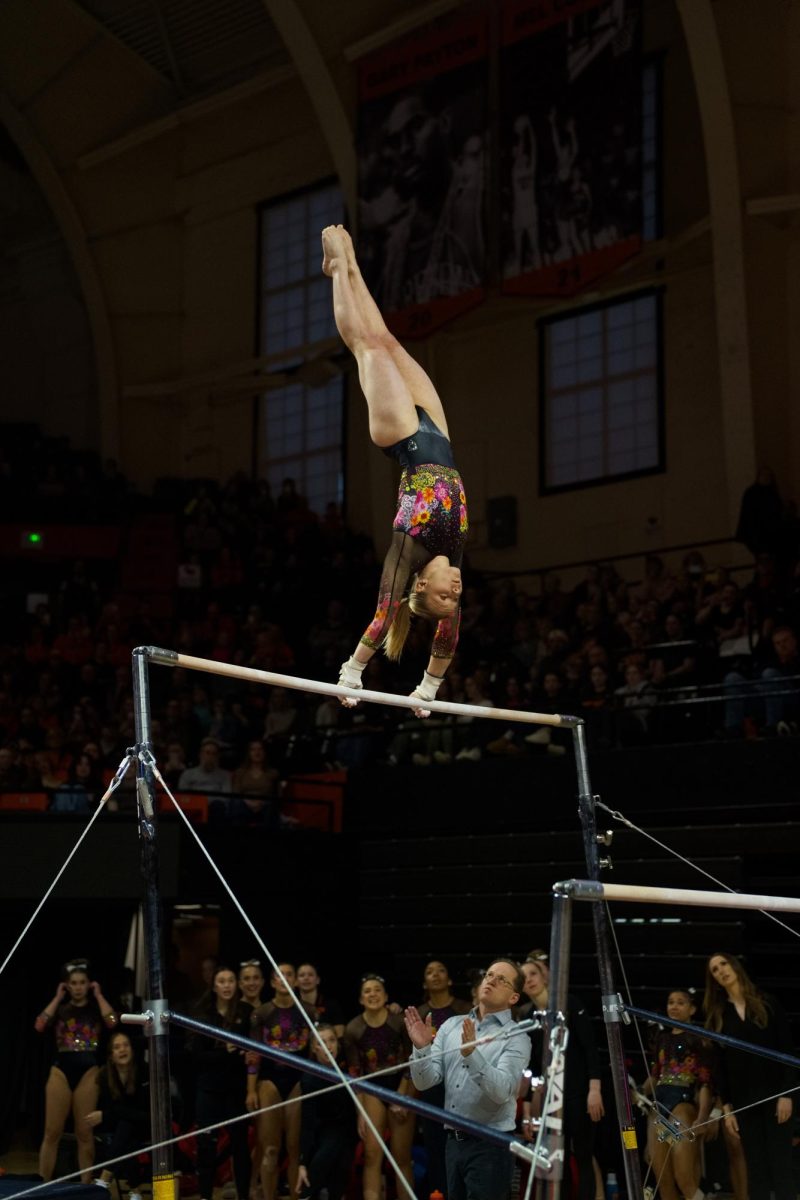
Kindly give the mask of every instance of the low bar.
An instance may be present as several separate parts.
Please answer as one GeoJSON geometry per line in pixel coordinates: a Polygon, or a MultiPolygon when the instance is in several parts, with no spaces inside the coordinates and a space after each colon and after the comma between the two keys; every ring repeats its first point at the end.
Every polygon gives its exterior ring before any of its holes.
{"type": "Polygon", "coordinates": [[[677,1020],[648,1010],[625,1004],[624,1011],[655,1024],[663,1025],[667,1023],[672,1027],[688,1031],[701,1039],[707,1039],[766,1058],[776,1061],[796,1069],[800,1068],[800,1058],[762,1045],[756,1045],[705,1027],[677,1020]]]}
{"type": "Polygon", "coordinates": [[[611,901],[651,904],[746,909],[800,913],[800,898],[671,888],[658,888],[646,886],[602,883],[597,881],[572,879],[553,884],[553,892],[568,895],[574,900],[611,901]]]}
{"type": "Polygon", "coordinates": [[[142,646],[133,651],[135,655],[141,655],[154,664],[176,667],[297,690],[410,709],[422,708],[427,711],[452,715],[569,728],[584,724],[582,719],[569,715],[537,713],[444,701],[423,701],[413,697],[362,689],[351,689],[338,684],[333,684],[205,659],[153,646],[142,646]]]}
{"type": "MultiPolygon", "coordinates": [[[[498,1131],[467,1118],[417,1099],[403,1095],[392,1089],[371,1081],[348,1077],[347,1082],[356,1090],[376,1097],[388,1104],[401,1106],[422,1116],[475,1135],[494,1144],[509,1148],[516,1138],[516,1134],[498,1131]]],[[[178,1012],[169,1012],[168,1017],[169,1023],[231,1044],[324,1079],[344,1087],[341,1077],[333,1069],[322,1064],[289,1052],[282,1051],[216,1026],[212,1026],[178,1012]]],[[[525,1036],[527,1030],[521,1029],[518,1036],[525,1036]]]]}

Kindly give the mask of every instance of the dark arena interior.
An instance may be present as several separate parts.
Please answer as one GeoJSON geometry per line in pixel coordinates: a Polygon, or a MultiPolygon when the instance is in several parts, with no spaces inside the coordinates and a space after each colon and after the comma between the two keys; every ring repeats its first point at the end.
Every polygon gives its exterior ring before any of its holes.
{"type": "Polygon", "coordinates": [[[0,33],[0,1196],[178,1200],[656,1200],[796,1200],[800,1186],[800,815],[800,341],[800,6],[780,0],[2,0],[0,33]]]}

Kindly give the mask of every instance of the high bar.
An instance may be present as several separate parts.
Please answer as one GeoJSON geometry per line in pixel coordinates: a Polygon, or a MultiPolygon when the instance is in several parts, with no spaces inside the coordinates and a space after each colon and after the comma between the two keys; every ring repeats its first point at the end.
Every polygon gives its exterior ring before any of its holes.
{"type": "Polygon", "coordinates": [[[420,708],[443,714],[570,728],[583,724],[582,719],[568,715],[539,713],[465,704],[447,701],[423,701],[407,696],[364,689],[357,690],[333,684],[205,659],[154,646],[141,646],[133,649],[133,655],[142,657],[155,664],[188,669],[302,691],[352,699],[408,709],[420,708]]]}
{"type": "Polygon", "coordinates": [[[781,897],[749,894],[603,883],[589,880],[573,880],[554,883],[552,892],[578,900],[595,900],[633,902],[652,904],[749,909],[800,913],[800,898],[781,897]]]}

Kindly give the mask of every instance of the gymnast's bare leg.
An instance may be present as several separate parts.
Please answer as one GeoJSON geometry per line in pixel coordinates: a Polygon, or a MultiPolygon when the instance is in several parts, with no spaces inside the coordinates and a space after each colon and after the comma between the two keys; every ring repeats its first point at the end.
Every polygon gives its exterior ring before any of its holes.
{"type": "Polygon", "coordinates": [[[425,409],[439,428],[448,436],[447,422],[440,398],[428,375],[390,332],[362,277],[349,233],[340,225],[326,227],[322,233],[323,255],[323,272],[333,279],[334,316],[340,336],[356,358],[361,386],[368,404],[370,435],[376,446],[385,447],[416,432],[418,421],[415,404],[425,409]]]}

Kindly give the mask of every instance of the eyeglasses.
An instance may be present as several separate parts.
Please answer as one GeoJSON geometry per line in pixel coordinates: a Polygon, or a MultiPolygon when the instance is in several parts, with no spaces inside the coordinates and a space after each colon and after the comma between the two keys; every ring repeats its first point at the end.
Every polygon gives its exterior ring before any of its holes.
{"type": "Polygon", "coordinates": [[[483,975],[483,979],[487,981],[500,983],[508,986],[511,990],[516,991],[517,989],[515,984],[503,975],[489,970],[483,975]]]}
{"type": "Polygon", "coordinates": [[[379,975],[375,974],[367,974],[361,978],[362,985],[370,981],[375,981],[385,985],[385,979],[379,975]]]}
{"type": "Polygon", "coordinates": [[[260,968],[261,964],[260,960],[250,959],[239,962],[240,969],[247,967],[256,967],[260,968]]]}

